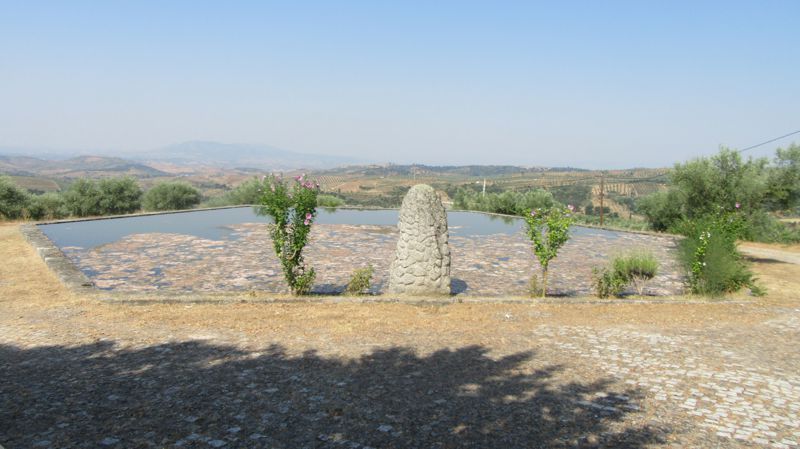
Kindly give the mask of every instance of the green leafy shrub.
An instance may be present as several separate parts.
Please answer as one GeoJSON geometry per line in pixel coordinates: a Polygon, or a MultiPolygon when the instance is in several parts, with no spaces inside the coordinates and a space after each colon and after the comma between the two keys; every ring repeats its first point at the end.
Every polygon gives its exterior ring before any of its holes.
{"type": "Polygon", "coordinates": [[[130,177],[112,178],[104,179],[98,182],[86,179],[79,179],[71,185],[64,195],[65,206],[71,215],[80,217],[123,214],[135,212],[141,208],[142,191],[135,179],[130,177]]]}
{"type": "Polygon", "coordinates": [[[29,201],[29,195],[27,191],[17,186],[8,177],[0,176],[0,218],[11,219],[18,219],[24,217],[29,201]]]}
{"type": "Polygon", "coordinates": [[[770,171],[768,182],[769,200],[769,205],[772,210],[790,210],[795,209],[800,206],[800,146],[793,142],[788,148],[784,149],[779,148],[777,149],[773,167],[770,171]]]}
{"type": "Polygon", "coordinates": [[[143,193],[135,178],[129,177],[122,177],[120,178],[111,178],[103,179],[98,182],[98,188],[100,196],[99,204],[101,215],[115,215],[132,213],[141,209],[141,201],[143,193]]]}
{"type": "Polygon", "coordinates": [[[542,297],[546,296],[549,263],[557,256],[558,250],[569,240],[569,228],[573,220],[571,216],[572,205],[567,208],[553,207],[547,210],[535,209],[528,212],[525,216],[528,236],[532,242],[534,252],[539,261],[542,272],[542,284],[541,289],[542,297]]]}
{"type": "Polygon", "coordinates": [[[342,206],[345,204],[343,200],[337,196],[320,194],[317,198],[317,203],[318,207],[334,208],[342,206]]]}
{"type": "Polygon", "coordinates": [[[198,205],[201,199],[201,194],[196,188],[185,182],[164,182],[158,184],[146,192],[144,196],[143,203],[144,208],[149,211],[165,211],[190,209],[198,205]]]}
{"type": "Polygon", "coordinates": [[[65,218],[69,215],[64,199],[62,195],[54,192],[50,192],[30,197],[28,212],[29,217],[36,220],[48,219],[49,220],[65,218]]]}
{"type": "Polygon", "coordinates": [[[623,278],[619,272],[612,268],[605,267],[600,269],[596,268],[593,269],[592,284],[596,294],[600,298],[607,298],[611,296],[620,296],[626,285],[627,285],[627,281],[623,278]]]}
{"type": "Polygon", "coordinates": [[[372,265],[369,265],[365,268],[358,269],[354,271],[348,284],[346,290],[347,293],[353,295],[361,295],[366,294],[370,287],[372,277],[374,273],[374,269],[372,265]]]}
{"type": "Polygon", "coordinates": [[[479,211],[512,215],[524,215],[532,210],[541,209],[548,209],[556,205],[553,195],[548,191],[541,189],[536,189],[525,192],[517,192],[507,191],[499,193],[488,193],[484,194],[471,189],[459,188],[454,198],[454,206],[458,209],[479,211]]]}
{"type": "Polygon", "coordinates": [[[204,204],[205,207],[218,207],[240,205],[259,205],[262,198],[262,181],[255,177],[245,181],[238,185],[233,189],[219,196],[208,199],[204,204]]]}
{"type": "Polygon", "coordinates": [[[79,179],[71,184],[64,194],[65,206],[71,215],[79,217],[96,216],[101,214],[100,201],[100,192],[95,182],[87,179],[79,179]]]}
{"type": "Polygon", "coordinates": [[[256,178],[252,178],[240,184],[230,192],[227,195],[227,200],[230,205],[255,205],[260,203],[262,194],[260,190],[263,183],[256,178]]]}
{"type": "Polygon", "coordinates": [[[713,217],[737,207],[745,226],[740,237],[747,240],[770,242],[791,242],[800,241],[800,234],[794,232],[767,212],[770,211],[792,210],[800,205],[800,148],[793,143],[788,149],[778,149],[772,163],[766,158],[753,158],[743,159],[739,152],[723,148],[715,156],[698,158],[682,163],[676,164],[670,175],[670,184],[668,190],[649,195],[638,200],[636,209],[645,216],[654,230],[679,232],[683,222],[713,217]]]}
{"type": "Polygon", "coordinates": [[[309,293],[313,285],[315,274],[314,268],[306,268],[303,257],[303,250],[307,244],[312,222],[316,215],[317,196],[320,184],[305,180],[305,174],[287,182],[276,176],[265,177],[262,183],[261,212],[271,217],[274,223],[270,225],[270,233],[276,255],[280,261],[285,278],[293,294],[300,295],[309,293]]]}
{"type": "Polygon", "coordinates": [[[693,293],[712,296],[737,291],[746,286],[756,290],[755,280],[738,250],[736,241],[740,236],[745,225],[742,218],[734,214],[724,214],[717,217],[706,217],[702,219],[682,222],[681,228],[686,237],[680,242],[680,258],[689,273],[689,285],[693,293]]]}
{"type": "Polygon", "coordinates": [[[636,203],[636,210],[644,215],[654,230],[663,232],[668,230],[672,227],[684,217],[683,207],[684,203],[681,192],[672,189],[667,191],[657,192],[641,198],[636,203]]]}

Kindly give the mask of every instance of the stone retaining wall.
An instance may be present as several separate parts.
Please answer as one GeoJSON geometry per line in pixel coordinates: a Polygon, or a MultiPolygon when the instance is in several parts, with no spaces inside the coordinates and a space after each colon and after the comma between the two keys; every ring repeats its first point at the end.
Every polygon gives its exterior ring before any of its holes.
{"type": "Polygon", "coordinates": [[[72,289],[80,291],[94,291],[94,283],[70,261],[58,247],[34,224],[24,224],[20,226],[20,232],[23,236],[32,246],[45,263],[58,278],[66,285],[72,289]]]}

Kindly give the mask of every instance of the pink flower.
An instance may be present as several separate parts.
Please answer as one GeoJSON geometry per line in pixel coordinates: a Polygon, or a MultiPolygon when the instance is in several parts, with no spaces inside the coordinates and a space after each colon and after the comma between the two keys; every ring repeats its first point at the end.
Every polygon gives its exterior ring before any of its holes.
{"type": "Polygon", "coordinates": [[[304,225],[308,226],[310,224],[310,220],[309,219],[305,219],[307,220],[304,220],[304,225]]]}
{"type": "Polygon", "coordinates": [[[567,207],[571,212],[574,211],[574,206],[570,204],[568,204],[567,207]]]}
{"type": "Polygon", "coordinates": [[[302,176],[295,176],[294,179],[299,182],[302,181],[302,176]]]}
{"type": "Polygon", "coordinates": [[[307,213],[305,217],[307,219],[305,220],[309,220],[313,217],[311,213],[307,213]]]}
{"type": "Polygon", "coordinates": [[[738,202],[735,203],[735,208],[738,209],[741,207],[741,204],[738,202]]]}

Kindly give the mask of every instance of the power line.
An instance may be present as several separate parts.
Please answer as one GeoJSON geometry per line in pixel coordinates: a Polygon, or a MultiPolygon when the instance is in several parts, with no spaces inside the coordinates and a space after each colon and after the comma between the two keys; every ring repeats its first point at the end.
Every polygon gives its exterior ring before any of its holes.
{"type": "MultiPolygon", "coordinates": [[[[553,178],[548,179],[542,178],[531,180],[531,184],[535,184],[537,180],[543,184],[551,182],[560,184],[562,186],[574,185],[586,181],[601,179],[602,175],[592,174],[588,176],[580,178],[565,179],[553,178]]],[[[609,181],[631,183],[635,183],[644,182],[665,177],[669,175],[669,171],[666,172],[641,178],[633,177],[628,177],[628,179],[621,177],[608,179],[609,181]]],[[[782,139],[796,134],[800,134],[800,129],[793,132],[777,137],[768,140],[736,151],[740,153],[748,151],[759,147],[782,139]]],[[[522,188],[527,187],[524,185],[517,188],[522,188]]]]}
{"type": "Polygon", "coordinates": [[[748,151],[775,141],[800,133],[800,130],[797,130],[788,134],[768,140],[767,141],[738,150],[737,151],[741,153],[742,152],[748,151]]]}

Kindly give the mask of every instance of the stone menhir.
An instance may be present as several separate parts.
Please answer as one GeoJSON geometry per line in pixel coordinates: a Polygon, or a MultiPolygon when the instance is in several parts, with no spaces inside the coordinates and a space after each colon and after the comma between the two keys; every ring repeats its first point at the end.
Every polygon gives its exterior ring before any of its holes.
{"type": "Polygon", "coordinates": [[[399,215],[399,237],[395,257],[390,268],[388,287],[388,293],[406,295],[449,295],[451,284],[450,268],[451,259],[448,241],[448,228],[446,211],[434,189],[429,185],[420,184],[411,188],[403,200],[399,215]]]}

